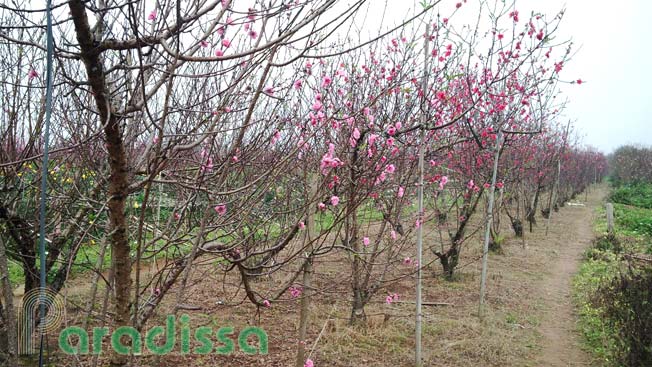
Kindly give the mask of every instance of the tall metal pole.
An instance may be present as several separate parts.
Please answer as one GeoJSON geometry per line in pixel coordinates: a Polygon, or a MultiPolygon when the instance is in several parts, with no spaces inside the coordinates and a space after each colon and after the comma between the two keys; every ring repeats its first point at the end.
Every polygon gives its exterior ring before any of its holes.
{"type": "Polygon", "coordinates": [[[428,48],[429,34],[429,24],[426,24],[424,55],[424,73],[422,79],[422,100],[421,106],[422,120],[421,135],[419,145],[419,167],[418,196],[418,215],[419,225],[417,229],[417,260],[418,264],[417,273],[416,296],[416,332],[415,365],[418,367],[422,366],[421,336],[422,332],[422,266],[423,230],[424,206],[423,201],[424,163],[425,129],[425,124],[427,121],[427,117],[425,113],[428,67],[429,52],[428,48]]]}
{"type": "Polygon", "coordinates": [[[47,179],[49,168],[49,129],[51,116],[52,106],[53,72],[53,47],[52,14],[52,1],[48,0],[46,12],[47,31],[46,44],[47,48],[46,69],[46,101],[44,135],[44,145],[42,162],[41,185],[41,195],[39,213],[39,239],[40,281],[39,310],[40,326],[41,330],[40,335],[39,366],[43,366],[44,362],[43,357],[43,349],[46,309],[46,273],[45,234],[46,230],[45,226],[47,191],[47,179]]]}
{"type": "Polygon", "coordinates": [[[489,195],[489,201],[487,211],[487,216],[485,233],[483,246],[482,267],[480,293],[479,309],[478,311],[479,317],[483,317],[484,307],[484,301],[486,290],[486,284],[488,261],[489,242],[493,216],[494,196],[497,177],[498,164],[500,155],[502,137],[502,127],[499,127],[498,134],[494,149],[495,149],[493,172],[489,195]]]}

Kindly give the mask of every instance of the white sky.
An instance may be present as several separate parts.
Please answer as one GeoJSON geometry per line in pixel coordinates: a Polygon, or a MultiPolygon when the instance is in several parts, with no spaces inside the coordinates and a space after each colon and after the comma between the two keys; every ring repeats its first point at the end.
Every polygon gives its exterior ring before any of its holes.
{"type": "MultiPolygon", "coordinates": [[[[561,75],[563,80],[571,81],[581,79],[585,82],[581,85],[563,84],[559,87],[569,102],[564,113],[566,118],[572,120],[584,143],[607,153],[622,145],[630,143],[652,145],[652,40],[652,0],[622,0],[616,1],[594,0],[516,0],[516,7],[521,15],[521,23],[534,10],[552,16],[565,7],[566,12],[555,39],[572,39],[577,53],[571,62],[565,65],[561,75]]],[[[414,14],[414,9],[421,9],[419,2],[414,0],[387,0],[389,11],[386,15],[385,25],[390,25],[405,18],[405,14],[414,14]]],[[[443,0],[440,6],[442,16],[450,15],[458,0],[443,0]]],[[[466,22],[474,15],[461,13],[451,18],[451,24],[458,25],[457,21],[466,22]]],[[[374,0],[372,7],[377,6],[378,18],[385,1],[374,0]]],[[[479,0],[468,0],[469,4],[479,0]]]]}

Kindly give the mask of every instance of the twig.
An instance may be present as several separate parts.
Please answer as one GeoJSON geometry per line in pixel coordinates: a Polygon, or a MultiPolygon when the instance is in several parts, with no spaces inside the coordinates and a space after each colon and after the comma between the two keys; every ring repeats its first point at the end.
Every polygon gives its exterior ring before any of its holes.
{"type": "MultiPolygon", "coordinates": [[[[454,304],[445,302],[422,302],[422,305],[427,306],[454,306],[454,304]]],[[[413,301],[394,301],[391,303],[410,304],[415,304],[415,302],[413,301]]]]}

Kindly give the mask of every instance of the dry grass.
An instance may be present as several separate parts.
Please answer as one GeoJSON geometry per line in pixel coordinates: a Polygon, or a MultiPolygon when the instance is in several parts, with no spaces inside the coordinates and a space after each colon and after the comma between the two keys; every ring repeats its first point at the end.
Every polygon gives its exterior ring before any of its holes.
{"type": "MultiPolygon", "coordinates": [[[[559,243],[548,243],[543,234],[544,229],[542,223],[533,234],[526,233],[528,246],[524,248],[520,239],[508,238],[503,245],[504,254],[490,256],[486,315],[482,321],[477,317],[480,265],[480,239],[471,238],[462,253],[461,264],[454,281],[450,282],[432,274],[440,272],[439,264],[429,250],[425,251],[426,261],[433,262],[423,282],[425,301],[453,303],[453,306],[424,306],[423,347],[426,366],[534,366],[540,336],[536,329],[544,311],[541,307],[543,296],[536,286],[546,275],[548,265],[557,256],[559,243]]],[[[384,293],[380,292],[366,309],[369,318],[367,327],[353,327],[348,325],[349,308],[348,297],[350,287],[348,282],[349,264],[335,253],[316,262],[316,285],[321,291],[312,304],[308,346],[312,346],[324,327],[324,331],[311,356],[317,366],[414,366],[414,304],[406,303],[384,304],[384,293]]],[[[235,276],[224,277],[213,273],[210,263],[196,269],[193,274],[194,285],[187,290],[184,303],[202,306],[202,311],[189,311],[192,327],[206,326],[233,326],[237,331],[248,325],[256,325],[265,329],[269,337],[269,355],[247,356],[239,352],[230,356],[169,355],[164,357],[145,356],[138,359],[141,366],[176,366],[181,365],[204,366],[224,365],[233,366],[293,366],[297,344],[298,300],[280,300],[268,309],[258,309],[245,301],[242,292],[236,294],[239,284],[235,276]],[[219,304],[228,294],[235,295],[226,305],[219,304]],[[236,299],[244,302],[233,303],[236,299]]],[[[403,301],[414,299],[414,280],[409,277],[391,286],[391,291],[399,293],[403,301]]],[[[149,325],[164,325],[164,315],[171,312],[176,295],[174,289],[149,325]]],[[[283,282],[282,276],[275,276],[255,284],[260,288],[272,289],[283,282]]],[[[563,208],[561,214],[553,218],[552,228],[564,218],[563,208]]],[[[503,233],[512,233],[506,228],[503,233]]]]}

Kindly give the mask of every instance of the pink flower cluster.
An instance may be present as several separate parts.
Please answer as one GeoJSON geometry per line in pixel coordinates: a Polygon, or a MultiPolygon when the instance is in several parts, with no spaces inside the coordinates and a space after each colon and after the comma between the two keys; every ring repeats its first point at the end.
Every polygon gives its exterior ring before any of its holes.
{"type": "Polygon", "coordinates": [[[394,303],[392,302],[398,301],[399,297],[399,295],[395,293],[386,296],[386,302],[388,305],[394,303]]]}
{"type": "Polygon", "coordinates": [[[330,168],[336,168],[343,165],[342,161],[334,156],[335,152],[335,145],[330,142],[328,152],[323,156],[321,161],[320,168],[325,176],[330,168]]]}

